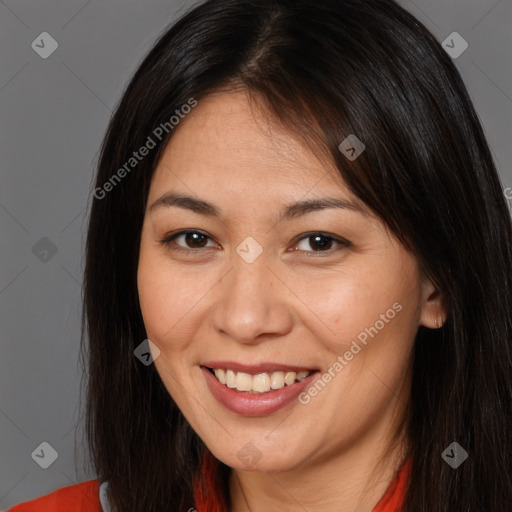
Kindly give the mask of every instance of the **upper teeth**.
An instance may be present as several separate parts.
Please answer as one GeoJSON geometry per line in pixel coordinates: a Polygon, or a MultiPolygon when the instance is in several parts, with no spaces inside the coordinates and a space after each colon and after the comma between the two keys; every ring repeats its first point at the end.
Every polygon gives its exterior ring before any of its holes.
{"type": "Polygon", "coordinates": [[[275,390],[283,388],[284,386],[293,384],[296,380],[300,381],[307,377],[310,373],[309,371],[292,372],[277,371],[270,373],[262,373],[255,375],[242,372],[235,372],[231,370],[218,369],[214,369],[215,376],[220,382],[230,388],[235,388],[239,391],[253,391],[259,393],[269,392],[271,389],[275,390]]]}

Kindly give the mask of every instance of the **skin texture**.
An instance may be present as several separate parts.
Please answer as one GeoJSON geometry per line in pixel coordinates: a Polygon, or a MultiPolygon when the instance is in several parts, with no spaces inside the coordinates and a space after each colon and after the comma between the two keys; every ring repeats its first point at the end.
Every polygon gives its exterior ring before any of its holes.
{"type": "Polygon", "coordinates": [[[215,93],[204,99],[180,122],[153,175],[142,233],[138,274],[139,297],[148,338],[162,351],[154,362],[163,382],[188,421],[216,457],[234,469],[230,478],[231,512],[279,510],[370,511],[384,493],[403,459],[406,437],[394,445],[391,441],[410,397],[411,352],[418,325],[434,328],[446,318],[440,296],[431,282],[422,276],[415,257],[392,237],[381,221],[368,213],[330,207],[277,223],[279,212],[287,204],[304,199],[334,197],[356,201],[330,163],[323,161],[283,129],[269,121],[263,110],[252,107],[243,91],[215,93]],[[278,362],[327,371],[365,328],[369,328],[397,302],[402,309],[358,352],[306,406],[296,401],[271,415],[252,417],[235,414],[216,401],[209,391],[199,366],[210,359],[253,363],[278,362]],[[170,190],[212,202],[221,209],[221,220],[174,206],[149,209],[153,202],[170,190]],[[254,238],[264,251],[253,263],[247,263],[235,250],[248,235],[254,238]],[[167,248],[159,242],[170,234],[186,229],[199,230],[210,238],[201,239],[178,237],[167,248]],[[250,468],[236,454],[250,441],[262,456],[250,468]],[[349,246],[334,241],[323,250],[310,236],[318,231],[350,242],[349,246]],[[176,252],[172,247],[196,249],[195,255],[176,252]]]}

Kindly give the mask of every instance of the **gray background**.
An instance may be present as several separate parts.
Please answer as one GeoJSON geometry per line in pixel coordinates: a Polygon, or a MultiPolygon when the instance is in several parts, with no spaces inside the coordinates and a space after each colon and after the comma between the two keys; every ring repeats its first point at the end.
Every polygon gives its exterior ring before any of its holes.
{"type": "MultiPolygon", "coordinates": [[[[57,488],[96,477],[82,471],[82,461],[88,457],[79,446],[75,465],[74,436],[80,441],[79,394],[80,379],[78,359],[83,252],[87,222],[86,210],[99,148],[109,118],[128,80],[157,37],[172,20],[193,4],[189,1],[154,0],[150,2],[82,0],[9,0],[0,2],[0,168],[1,172],[0,207],[1,246],[0,253],[0,329],[2,353],[0,364],[0,511],[17,503],[49,493],[57,488]],[[30,46],[42,32],[47,32],[59,43],[56,51],[45,60],[30,46]],[[58,452],[58,457],[48,469],[42,469],[30,455],[45,441],[58,452]]],[[[470,46],[454,61],[463,76],[484,127],[505,188],[512,187],[512,57],[512,0],[418,0],[401,2],[430,29],[441,43],[454,31],[462,35],[470,46]]]]}

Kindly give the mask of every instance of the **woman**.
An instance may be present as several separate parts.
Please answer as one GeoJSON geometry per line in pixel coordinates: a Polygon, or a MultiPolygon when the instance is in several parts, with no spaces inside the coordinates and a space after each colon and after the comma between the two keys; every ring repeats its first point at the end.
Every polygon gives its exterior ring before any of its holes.
{"type": "Polygon", "coordinates": [[[88,232],[84,295],[84,327],[88,341],[87,433],[97,478],[11,510],[69,510],[73,502],[87,509],[110,511],[230,511],[295,510],[400,511],[407,512],[509,510],[511,501],[511,433],[512,229],[500,182],[477,117],[456,67],[432,35],[413,17],[392,1],[216,0],[198,5],[164,34],[136,72],[111,121],[102,148],[88,232]]]}

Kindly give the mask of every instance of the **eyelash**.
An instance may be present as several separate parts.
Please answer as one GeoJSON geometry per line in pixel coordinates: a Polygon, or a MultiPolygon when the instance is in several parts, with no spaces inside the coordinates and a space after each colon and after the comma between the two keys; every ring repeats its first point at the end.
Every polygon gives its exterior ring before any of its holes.
{"type": "MultiPolygon", "coordinates": [[[[192,248],[185,248],[172,243],[178,237],[192,233],[197,233],[211,240],[213,238],[198,230],[184,230],[167,236],[159,241],[166,249],[188,255],[192,254],[197,255],[200,250],[208,247],[190,249],[192,248]]],[[[305,234],[293,244],[296,245],[303,240],[317,236],[336,242],[341,246],[337,249],[350,247],[351,243],[346,240],[321,232],[310,232],[305,234]]],[[[321,250],[317,251],[300,251],[303,252],[316,254],[321,253],[327,253],[328,255],[332,253],[332,248],[324,251],[321,250]]]]}

